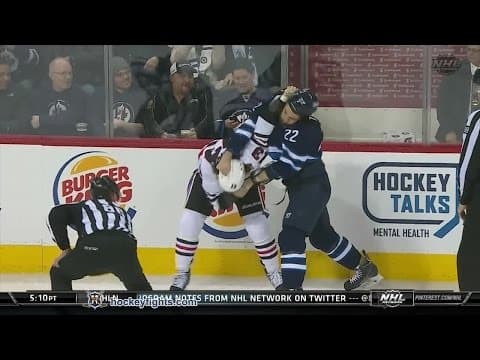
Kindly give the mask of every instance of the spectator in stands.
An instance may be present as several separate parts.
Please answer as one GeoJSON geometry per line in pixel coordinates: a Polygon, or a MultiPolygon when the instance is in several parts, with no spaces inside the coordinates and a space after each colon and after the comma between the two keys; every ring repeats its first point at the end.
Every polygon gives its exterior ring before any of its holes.
{"type": "Polygon", "coordinates": [[[144,135],[144,127],[142,123],[135,122],[137,112],[146,100],[146,93],[133,84],[132,73],[129,65],[123,57],[112,57],[112,68],[114,92],[113,97],[113,107],[112,111],[114,130],[114,136],[140,136],[144,135]]]}
{"type": "Polygon", "coordinates": [[[147,61],[153,57],[156,57],[161,59],[168,58],[169,63],[170,61],[171,48],[168,45],[113,45],[113,55],[123,57],[133,68],[133,63],[142,63],[142,67],[144,67],[147,61]]]}
{"type": "Polygon", "coordinates": [[[10,72],[12,80],[18,87],[22,87],[26,90],[31,90],[38,75],[38,67],[40,60],[40,56],[37,48],[26,45],[0,45],[0,57],[10,65],[10,72]]]}
{"type": "Polygon", "coordinates": [[[200,138],[215,138],[212,108],[212,96],[209,88],[201,75],[194,80],[194,69],[189,63],[173,63],[170,69],[170,86],[166,89],[161,89],[153,98],[149,99],[139,112],[139,119],[135,120],[144,124],[146,137],[177,137],[184,136],[200,138]]]}
{"type": "Polygon", "coordinates": [[[169,70],[171,65],[170,58],[171,48],[166,45],[115,45],[113,48],[113,55],[123,57],[129,63],[135,83],[151,97],[157,94],[160,88],[167,88],[169,85],[169,70]],[[150,66],[153,62],[156,66],[150,66]]]}
{"type": "MultiPolygon", "coordinates": [[[[189,63],[194,69],[194,78],[197,79],[200,74],[204,75],[208,85],[224,87],[222,80],[225,75],[226,74],[222,71],[225,64],[225,45],[170,45],[171,50],[170,59],[170,63],[189,63]]],[[[145,70],[150,72],[159,71],[159,67],[163,64],[161,56],[154,56],[149,58],[145,64],[145,70]]]]}
{"type": "Polygon", "coordinates": [[[86,118],[87,100],[87,96],[83,90],[73,84],[73,76],[72,67],[69,61],[65,58],[54,58],[49,65],[49,77],[51,81],[51,85],[43,87],[34,92],[32,102],[32,108],[31,127],[36,134],[51,135],[86,135],[90,133],[91,129],[86,118]]]}
{"type": "MultiPolygon", "coordinates": [[[[230,90],[233,85],[233,69],[237,60],[248,59],[253,67],[254,71],[253,81],[255,86],[277,91],[280,85],[281,73],[281,55],[279,46],[268,46],[264,45],[260,46],[246,45],[201,45],[203,46],[172,45],[171,61],[188,62],[196,69],[194,76],[197,80],[197,74],[204,74],[206,83],[210,85],[213,96],[213,112],[215,120],[219,118],[219,110],[229,99],[230,93],[223,90],[230,90]]],[[[164,59],[160,56],[156,56],[151,58],[145,63],[145,68],[152,73],[164,73],[164,59]]]]}
{"type": "Polygon", "coordinates": [[[4,57],[0,56],[0,134],[6,134],[25,133],[27,130],[28,118],[29,114],[26,90],[19,86],[14,86],[11,81],[11,68],[9,59],[4,57]]]}
{"type": "Polygon", "coordinates": [[[104,87],[105,80],[104,61],[104,45],[44,45],[39,46],[41,59],[43,64],[48,64],[54,59],[60,57],[68,58],[75,74],[75,83],[83,89],[88,95],[92,95],[104,87]]]}
{"type": "MultiPolygon", "coordinates": [[[[224,114],[233,112],[231,110],[246,109],[251,109],[260,103],[270,99],[272,95],[268,89],[257,89],[255,85],[255,68],[252,62],[244,57],[236,59],[236,60],[233,66],[232,77],[232,82],[233,88],[228,90],[226,88],[223,93],[227,93],[231,100],[227,101],[220,110],[220,118],[223,119],[225,118],[224,114]]],[[[239,124],[233,124],[229,119],[220,124],[219,132],[221,137],[224,128],[231,129],[235,128],[239,124]]]]}
{"type": "Polygon", "coordinates": [[[253,70],[253,85],[256,86],[258,85],[258,76],[256,67],[255,63],[253,46],[249,45],[233,45],[229,46],[226,46],[226,58],[224,70],[224,77],[222,81],[216,84],[216,89],[221,89],[225,87],[233,86],[233,71],[235,68],[235,63],[239,60],[245,59],[249,61],[253,70]]]}
{"type": "MultiPolygon", "coordinates": [[[[200,46],[184,45],[171,45],[172,50],[170,57],[171,62],[188,62],[196,69],[195,78],[198,73],[205,74],[213,88],[218,90],[232,86],[233,80],[232,67],[235,61],[240,58],[246,58],[253,64],[254,70],[254,80],[255,86],[269,88],[273,91],[277,91],[281,84],[281,55],[280,46],[276,45],[256,45],[204,45],[200,46]]],[[[164,73],[164,55],[149,57],[145,64],[145,69],[151,72],[164,73]]]]}
{"type": "Polygon", "coordinates": [[[262,46],[246,45],[229,45],[225,47],[225,64],[222,69],[221,75],[223,79],[215,84],[215,89],[221,89],[233,85],[233,71],[236,60],[245,59],[250,61],[254,70],[254,75],[253,79],[255,87],[268,88],[273,91],[277,91],[281,84],[281,54],[279,46],[261,45],[262,46]]]}
{"type": "MultiPolygon", "coordinates": [[[[115,137],[140,137],[144,135],[144,128],[143,123],[136,123],[136,116],[139,110],[147,99],[146,93],[136,85],[133,79],[131,68],[125,59],[121,57],[113,57],[110,64],[113,81],[112,122],[115,137]]],[[[89,117],[95,126],[94,135],[106,135],[105,120],[105,90],[99,88],[97,92],[92,96],[93,108],[89,110],[89,117]]]]}
{"type": "Polygon", "coordinates": [[[225,63],[225,45],[203,45],[199,46],[191,45],[173,45],[170,60],[172,64],[176,62],[181,63],[189,62],[195,70],[194,76],[197,77],[197,74],[202,74],[206,75],[211,84],[214,85],[223,78],[216,72],[221,71],[225,63]]]}
{"type": "Polygon", "coordinates": [[[462,135],[468,115],[480,107],[480,69],[480,45],[469,45],[467,48],[467,60],[463,61],[458,70],[444,77],[440,85],[438,92],[437,118],[439,123],[439,127],[435,138],[442,143],[460,143],[462,139],[462,135]]]}

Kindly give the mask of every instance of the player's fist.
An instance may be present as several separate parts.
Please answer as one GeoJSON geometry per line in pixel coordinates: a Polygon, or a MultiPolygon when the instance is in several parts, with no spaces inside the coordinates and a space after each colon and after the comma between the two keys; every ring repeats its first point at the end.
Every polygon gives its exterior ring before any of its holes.
{"type": "Polygon", "coordinates": [[[225,151],[216,167],[217,170],[221,173],[226,176],[230,173],[232,156],[232,153],[228,151],[225,151]]]}
{"type": "Polygon", "coordinates": [[[266,184],[271,181],[265,169],[260,169],[254,174],[252,174],[253,183],[256,184],[266,184]]]}
{"type": "Polygon", "coordinates": [[[281,101],[285,103],[299,90],[294,86],[288,86],[284,91],[280,98],[281,101]]]}

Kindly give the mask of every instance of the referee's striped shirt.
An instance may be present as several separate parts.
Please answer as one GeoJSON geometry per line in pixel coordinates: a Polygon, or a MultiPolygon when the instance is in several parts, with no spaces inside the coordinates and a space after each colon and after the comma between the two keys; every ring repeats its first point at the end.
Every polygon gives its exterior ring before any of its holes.
{"type": "Polygon", "coordinates": [[[68,238],[67,225],[77,231],[79,238],[85,237],[94,233],[105,231],[119,231],[127,233],[133,237],[132,230],[132,222],[130,217],[125,210],[115,203],[107,201],[106,199],[100,198],[80,202],[73,204],[65,204],[54,207],[50,212],[48,217],[47,224],[52,236],[52,240],[63,250],[70,248],[70,243],[68,238]]]}
{"type": "Polygon", "coordinates": [[[472,199],[475,185],[480,182],[480,120],[480,109],[470,114],[467,121],[463,136],[463,141],[462,148],[458,170],[458,177],[460,193],[460,203],[465,205],[469,204],[472,199]]]}

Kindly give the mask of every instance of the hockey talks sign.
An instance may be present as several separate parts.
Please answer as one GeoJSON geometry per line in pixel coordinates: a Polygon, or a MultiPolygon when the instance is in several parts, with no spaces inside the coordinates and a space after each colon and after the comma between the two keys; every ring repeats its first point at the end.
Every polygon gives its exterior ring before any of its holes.
{"type": "Polygon", "coordinates": [[[447,234],[460,222],[456,210],[458,202],[456,183],[456,164],[442,163],[416,163],[380,162],[372,165],[366,170],[363,176],[363,184],[362,203],[365,214],[372,220],[378,223],[389,224],[436,225],[434,236],[442,238],[447,234]]]}

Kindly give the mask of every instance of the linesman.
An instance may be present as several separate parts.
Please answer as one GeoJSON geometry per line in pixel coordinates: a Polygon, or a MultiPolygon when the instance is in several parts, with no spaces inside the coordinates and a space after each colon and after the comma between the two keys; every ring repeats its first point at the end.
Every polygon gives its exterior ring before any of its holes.
{"type": "Polygon", "coordinates": [[[480,235],[480,145],[479,137],[480,129],[480,109],[469,114],[463,136],[463,141],[458,170],[458,178],[460,194],[460,198],[457,211],[460,217],[463,221],[463,228],[462,237],[457,255],[457,268],[459,288],[460,291],[480,291],[480,243],[479,239],[480,235]]]}
{"type": "Polygon", "coordinates": [[[127,212],[116,203],[120,198],[120,191],[117,184],[107,176],[93,178],[90,185],[91,199],[77,203],[59,205],[52,208],[49,214],[47,224],[52,235],[53,240],[63,252],[55,260],[50,270],[51,290],[64,291],[72,290],[72,280],[77,280],[89,276],[111,273],[121,280],[127,290],[153,290],[144,274],[137,255],[137,242],[132,232],[132,226],[131,219],[127,212]],[[75,248],[71,249],[67,231],[68,225],[78,232],[78,238],[75,248]]]}

